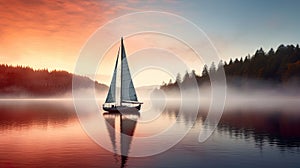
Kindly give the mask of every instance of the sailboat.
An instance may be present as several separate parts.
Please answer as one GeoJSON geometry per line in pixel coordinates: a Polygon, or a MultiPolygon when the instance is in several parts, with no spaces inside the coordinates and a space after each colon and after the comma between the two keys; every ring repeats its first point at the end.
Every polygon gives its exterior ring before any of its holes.
{"type": "Polygon", "coordinates": [[[105,103],[103,105],[103,110],[110,112],[130,111],[135,110],[140,110],[142,102],[139,102],[136,93],[132,80],[127,60],[126,55],[126,53],[123,41],[123,36],[121,39],[121,44],[118,52],[114,70],[113,75],[105,103]]]}

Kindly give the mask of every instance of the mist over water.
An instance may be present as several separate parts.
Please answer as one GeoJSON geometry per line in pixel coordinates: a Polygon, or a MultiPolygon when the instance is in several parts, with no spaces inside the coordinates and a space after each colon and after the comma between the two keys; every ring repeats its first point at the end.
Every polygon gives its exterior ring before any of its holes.
{"type": "MultiPolygon", "coordinates": [[[[239,109],[241,108],[247,110],[247,109],[258,110],[269,110],[284,109],[290,111],[298,112],[298,109],[300,109],[300,89],[296,87],[277,87],[264,85],[261,87],[243,87],[227,86],[226,88],[225,109],[230,110],[239,109]]],[[[190,101],[190,103],[199,103],[200,109],[204,108],[208,108],[211,104],[212,99],[212,95],[213,89],[209,86],[203,86],[198,88],[192,89],[182,89],[179,91],[171,91],[157,90],[152,92],[150,97],[154,102],[158,100],[167,102],[168,105],[177,106],[180,104],[181,99],[186,99],[190,101]],[[199,99],[191,95],[186,98],[182,98],[181,94],[184,92],[199,92],[199,99]]],[[[216,96],[215,99],[220,99],[220,97],[216,96]]]]}
{"type": "MultiPolygon", "coordinates": [[[[185,105],[180,115],[181,99],[179,92],[165,92],[154,87],[137,88],[137,94],[140,101],[144,102],[139,117],[135,118],[136,122],[125,120],[119,116],[109,117],[109,122],[102,127],[98,128],[99,124],[96,119],[104,116],[101,106],[105,99],[106,93],[95,93],[99,109],[90,108],[90,101],[87,95],[94,95],[94,89],[83,90],[79,91],[83,97],[82,102],[86,107],[82,114],[92,130],[102,130],[94,133],[102,138],[106,136],[109,146],[114,147],[117,152],[130,155],[137,147],[145,151],[151,150],[152,146],[137,146],[137,138],[153,136],[167,130],[173,123],[178,128],[190,128],[188,134],[174,146],[161,154],[142,158],[120,156],[106,150],[91,139],[80,124],[72,100],[69,95],[60,97],[60,99],[20,100],[0,100],[0,106],[0,162],[0,167],[10,166],[21,167],[79,167],[121,167],[122,163],[126,167],[154,167],[158,166],[185,167],[218,167],[222,166],[239,167],[243,165],[252,165],[254,161],[259,166],[269,166],[273,165],[293,167],[299,165],[300,145],[300,123],[299,102],[300,94],[296,88],[281,88],[269,87],[245,88],[228,86],[224,111],[217,128],[209,139],[203,143],[198,143],[198,136],[205,127],[204,123],[211,103],[211,87],[201,87],[196,90],[181,90],[187,93],[198,91],[200,99],[196,100],[192,97],[186,97],[185,103],[195,104],[199,103],[199,109],[196,117],[192,116],[194,112],[189,108],[189,104],[185,105]],[[120,130],[130,134],[130,139],[123,137],[119,134],[120,130]],[[108,129],[108,125],[113,125],[114,130],[108,129]],[[219,162],[215,161],[218,157],[219,162]]],[[[182,132],[178,131],[161,139],[153,139],[152,144],[163,144],[171,141],[182,132]]]]}

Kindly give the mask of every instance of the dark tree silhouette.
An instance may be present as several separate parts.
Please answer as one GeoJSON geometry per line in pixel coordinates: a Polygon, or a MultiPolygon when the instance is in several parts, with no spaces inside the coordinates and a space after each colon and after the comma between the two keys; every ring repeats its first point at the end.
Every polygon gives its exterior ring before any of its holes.
{"type": "Polygon", "coordinates": [[[204,67],[202,73],[202,77],[208,76],[208,69],[207,65],[204,65],[204,67]]]}
{"type": "Polygon", "coordinates": [[[83,88],[90,88],[93,84],[97,90],[103,90],[107,89],[107,86],[95,82],[90,79],[86,77],[71,74],[65,71],[57,71],[55,70],[50,72],[46,69],[40,70],[34,70],[28,67],[16,66],[0,65],[0,97],[14,96],[18,96],[33,97],[31,96],[43,97],[60,95],[68,93],[72,91],[72,80],[73,76],[79,79],[78,89],[83,88]]]}
{"type": "MultiPolygon", "coordinates": [[[[223,63],[223,61],[219,62],[218,67],[215,66],[215,62],[211,64],[210,68],[206,65],[204,65],[203,70],[201,76],[197,76],[194,72],[198,85],[202,85],[209,82],[209,76],[213,73],[217,73],[221,66],[224,68],[227,82],[228,84],[238,86],[249,86],[251,81],[262,81],[270,84],[276,86],[283,86],[284,84],[288,84],[292,82],[294,84],[300,84],[300,51],[298,43],[296,46],[292,45],[280,45],[275,52],[272,48],[267,53],[261,48],[255,52],[255,53],[251,58],[250,55],[243,58],[237,59],[237,57],[234,61],[230,59],[229,63],[223,63]]],[[[170,83],[162,88],[163,89],[168,90],[169,86],[174,89],[174,83],[170,83]]],[[[185,82],[187,74],[186,73],[181,83],[185,82]]]]}

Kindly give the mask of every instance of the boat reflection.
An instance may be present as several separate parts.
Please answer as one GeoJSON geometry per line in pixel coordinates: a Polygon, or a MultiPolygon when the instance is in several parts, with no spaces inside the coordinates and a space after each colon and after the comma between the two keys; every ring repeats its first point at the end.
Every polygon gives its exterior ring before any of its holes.
{"type": "Polygon", "coordinates": [[[126,166],[126,162],[127,162],[131,144],[135,130],[137,122],[137,120],[140,116],[139,113],[133,113],[135,112],[129,113],[127,112],[126,114],[118,113],[103,113],[103,117],[105,118],[106,122],[106,127],[108,131],[112,145],[114,153],[116,153],[114,155],[116,163],[118,163],[119,161],[117,153],[120,153],[121,161],[121,163],[120,163],[122,168],[126,166]],[[117,130],[118,126],[115,124],[119,124],[120,133],[119,142],[118,139],[117,135],[117,130]],[[120,152],[118,152],[117,145],[118,147],[117,142],[121,143],[120,144],[120,152]]]}

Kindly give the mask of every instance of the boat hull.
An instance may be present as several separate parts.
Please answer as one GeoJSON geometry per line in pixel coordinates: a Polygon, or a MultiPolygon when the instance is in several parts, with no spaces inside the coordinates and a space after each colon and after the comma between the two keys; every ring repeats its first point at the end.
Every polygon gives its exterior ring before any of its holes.
{"type": "Polygon", "coordinates": [[[111,113],[128,113],[133,112],[135,113],[139,111],[141,107],[140,103],[139,105],[133,107],[123,106],[119,106],[107,107],[103,107],[103,110],[108,112],[111,113]]]}

